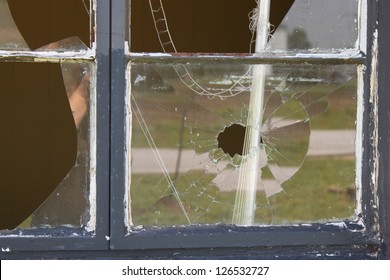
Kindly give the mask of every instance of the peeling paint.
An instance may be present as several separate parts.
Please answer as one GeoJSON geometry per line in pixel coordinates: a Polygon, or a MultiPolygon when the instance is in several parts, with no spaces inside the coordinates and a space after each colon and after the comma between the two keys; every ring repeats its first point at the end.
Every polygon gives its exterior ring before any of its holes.
{"type": "MultiPolygon", "coordinates": [[[[125,166],[125,185],[130,187],[131,181],[131,164],[132,160],[131,147],[131,141],[132,137],[131,124],[133,120],[132,115],[131,105],[130,98],[129,94],[126,94],[125,101],[125,129],[124,127],[125,135],[125,143],[128,143],[125,147],[125,162],[127,163],[125,166]]],[[[125,218],[124,224],[129,231],[133,224],[131,210],[131,203],[130,188],[126,187],[125,192],[123,204],[124,206],[124,220],[125,218]]],[[[126,82],[126,86],[131,92],[131,87],[132,87],[130,79],[129,80],[130,74],[130,69],[129,66],[126,70],[126,77],[125,75],[126,82]]]]}
{"type": "Polygon", "coordinates": [[[355,215],[358,217],[362,212],[363,199],[362,194],[362,162],[364,150],[363,142],[364,136],[363,124],[364,112],[364,88],[365,88],[364,84],[365,66],[359,64],[357,71],[357,104],[356,127],[356,160],[356,178],[355,184],[356,192],[356,209],[355,215]]]}
{"type": "MultiPolygon", "coordinates": [[[[374,125],[373,140],[372,138],[374,149],[375,149],[374,154],[374,171],[371,178],[372,187],[376,188],[377,185],[379,157],[379,152],[377,148],[379,139],[378,132],[378,67],[377,63],[378,55],[378,30],[375,30],[374,37],[374,41],[372,49],[372,63],[371,67],[370,90],[370,102],[373,107],[373,117],[374,125]]],[[[374,189],[375,193],[377,191],[374,189]]]]}
{"type": "Polygon", "coordinates": [[[326,225],[333,226],[337,227],[341,229],[347,229],[347,226],[345,222],[332,222],[330,223],[326,223],[326,225]]]}
{"type": "Polygon", "coordinates": [[[319,53],[315,53],[315,51],[311,51],[310,49],[308,53],[298,53],[292,56],[288,56],[286,57],[295,58],[313,58],[332,59],[338,58],[343,59],[348,59],[356,57],[360,57],[361,55],[360,51],[356,50],[346,49],[344,50],[332,53],[323,53],[323,51],[319,53]]]}
{"type": "Polygon", "coordinates": [[[9,247],[5,248],[1,248],[1,251],[7,253],[11,252],[11,251],[9,247]]]}
{"type": "Polygon", "coordinates": [[[89,191],[89,201],[90,207],[89,211],[90,217],[85,229],[89,232],[95,231],[96,227],[97,213],[97,186],[96,177],[97,155],[97,122],[96,93],[96,75],[96,68],[92,67],[91,91],[89,104],[90,108],[89,113],[90,122],[89,133],[90,143],[89,176],[90,180],[89,191]]]}
{"type": "Polygon", "coordinates": [[[358,38],[356,44],[356,48],[365,53],[367,52],[367,18],[368,12],[367,1],[365,0],[361,0],[359,1],[358,12],[359,17],[358,22],[358,30],[359,28],[358,38]]]}
{"type": "MultiPolygon", "coordinates": [[[[350,49],[326,50],[310,49],[303,53],[295,53],[284,51],[277,50],[271,51],[260,51],[257,53],[249,55],[243,55],[239,56],[230,54],[197,54],[196,57],[200,57],[206,59],[208,58],[213,60],[222,59],[230,59],[228,58],[237,59],[243,59],[266,58],[270,59],[274,58],[290,60],[299,58],[312,59],[319,58],[324,59],[339,59],[348,60],[354,58],[361,58],[362,56],[360,50],[350,49]]],[[[141,58],[168,58],[166,57],[175,58],[181,58],[187,54],[183,53],[181,54],[159,53],[135,53],[127,52],[126,55],[134,59],[141,58]]],[[[188,57],[195,58],[194,54],[188,54],[188,57]]]]}
{"type": "MultiPolygon", "coordinates": [[[[379,167],[379,162],[380,156],[378,148],[379,140],[378,128],[379,124],[378,115],[378,106],[379,108],[378,99],[378,29],[375,29],[373,36],[373,42],[371,54],[372,58],[370,78],[370,97],[369,101],[372,106],[373,130],[373,135],[371,139],[374,151],[373,152],[373,170],[371,176],[371,188],[374,195],[374,201],[372,201],[372,207],[378,208],[379,204],[378,193],[379,167]]],[[[377,210],[375,219],[378,219],[377,214],[378,216],[377,210]]],[[[375,223],[376,224],[379,228],[379,223],[375,223]]]]}
{"type": "Polygon", "coordinates": [[[27,59],[30,58],[37,62],[55,61],[70,60],[94,60],[96,53],[95,47],[92,49],[76,51],[67,51],[63,52],[55,51],[0,51],[0,58],[1,60],[5,59],[9,60],[13,58],[17,58],[23,60],[23,58],[27,59]]]}

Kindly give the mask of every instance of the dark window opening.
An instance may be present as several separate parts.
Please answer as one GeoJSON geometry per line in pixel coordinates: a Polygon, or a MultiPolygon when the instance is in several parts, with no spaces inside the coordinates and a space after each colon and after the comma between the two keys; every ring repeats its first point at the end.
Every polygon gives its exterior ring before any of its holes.
{"type": "Polygon", "coordinates": [[[53,43],[58,42],[55,48],[65,49],[76,46],[77,48],[90,47],[91,43],[90,26],[90,20],[89,9],[90,5],[89,0],[69,0],[65,1],[55,0],[13,0],[8,2],[9,8],[13,18],[20,32],[30,49],[34,50],[46,46],[53,49],[53,43]]]}
{"type": "Polygon", "coordinates": [[[76,131],[62,76],[60,64],[12,63],[0,63],[1,105],[1,158],[1,174],[0,178],[1,194],[0,212],[4,214],[1,218],[0,229],[11,229],[16,227],[35,211],[49,196],[75,163],[77,142],[76,131]]]}
{"type": "MultiPolygon", "coordinates": [[[[228,6],[225,0],[193,0],[187,1],[177,0],[165,1],[153,0],[149,1],[141,0],[132,0],[131,5],[131,51],[136,52],[162,52],[163,50],[159,42],[158,35],[160,36],[163,44],[166,44],[166,52],[183,52],[224,53],[248,53],[250,49],[250,43],[252,35],[249,29],[249,14],[257,6],[256,1],[230,1],[228,6]],[[169,46],[169,41],[173,41],[176,50],[169,46]],[[160,3],[163,3],[164,14],[162,12],[160,3]]],[[[294,0],[286,0],[282,1],[273,1],[271,8],[271,12],[270,21],[272,25],[272,32],[276,29],[294,2],[294,0]]]]}
{"type": "Polygon", "coordinates": [[[218,142],[218,148],[221,148],[225,153],[231,155],[229,156],[234,157],[236,154],[241,156],[243,155],[243,151],[245,138],[245,134],[246,130],[245,126],[238,124],[234,124],[228,127],[227,127],[219,134],[217,138],[218,142]]]}

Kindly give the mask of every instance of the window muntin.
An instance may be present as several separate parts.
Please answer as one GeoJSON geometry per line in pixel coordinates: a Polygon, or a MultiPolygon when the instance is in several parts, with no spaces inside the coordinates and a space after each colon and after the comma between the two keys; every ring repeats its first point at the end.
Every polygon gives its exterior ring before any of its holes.
{"type": "Polygon", "coordinates": [[[84,52],[92,45],[90,31],[91,1],[56,2],[38,1],[26,1],[25,5],[19,1],[9,2],[1,0],[0,13],[7,16],[1,19],[0,31],[8,36],[1,39],[2,58],[4,62],[0,62],[2,83],[1,96],[6,106],[2,120],[7,136],[2,139],[2,146],[5,150],[2,165],[2,207],[1,229],[55,227],[64,226],[94,230],[96,215],[95,163],[96,159],[95,82],[95,65],[91,60],[92,52],[84,52]],[[32,21],[28,24],[21,19],[26,11],[22,8],[30,7],[28,17],[32,21]],[[38,62],[31,62],[30,57],[39,57],[38,62]],[[77,60],[74,55],[74,51],[81,52],[77,60]],[[39,11],[43,6],[45,11],[42,15],[39,11]],[[38,28],[43,26],[47,32],[38,28]],[[57,12],[65,10],[64,14],[57,12]],[[71,15],[65,13],[73,11],[71,15]],[[72,23],[63,22],[67,20],[72,23]]]}

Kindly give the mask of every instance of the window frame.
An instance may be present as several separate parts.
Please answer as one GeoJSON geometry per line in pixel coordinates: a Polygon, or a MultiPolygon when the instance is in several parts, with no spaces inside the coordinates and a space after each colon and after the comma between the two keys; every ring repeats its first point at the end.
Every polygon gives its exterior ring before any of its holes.
{"type": "MultiPolygon", "coordinates": [[[[390,87],[390,70],[384,63],[390,60],[390,35],[388,31],[390,27],[390,2],[383,0],[372,1],[362,0],[367,6],[367,25],[363,26],[366,35],[363,39],[367,46],[366,52],[357,58],[349,58],[352,64],[361,64],[365,67],[362,90],[364,93],[361,102],[363,108],[361,129],[363,133],[362,145],[361,174],[362,219],[365,223],[347,222],[340,224],[313,224],[306,226],[241,227],[222,225],[151,229],[129,235],[125,224],[126,166],[126,159],[124,151],[126,146],[125,123],[128,112],[126,106],[126,73],[128,59],[159,61],[167,57],[150,57],[130,56],[125,43],[128,37],[126,32],[127,16],[126,0],[96,0],[96,47],[97,141],[97,218],[96,231],[92,234],[68,228],[20,230],[0,232],[0,259],[43,258],[66,258],[115,259],[122,258],[143,259],[147,258],[162,259],[244,259],[390,259],[387,249],[390,244],[390,176],[388,171],[390,167],[390,136],[388,128],[390,124],[389,112],[390,96],[386,94],[386,89],[390,87]]],[[[316,57],[295,59],[287,56],[282,58],[250,57],[225,57],[220,60],[251,63],[306,62],[323,64],[324,59],[316,57]]],[[[188,61],[189,57],[168,58],[168,60],[182,62],[188,61]]],[[[345,63],[342,58],[329,59],[327,63],[345,63]]],[[[190,58],[200,61],[211,58],[201,57],[190,58]]]]}
{"type": "Polygon", "coordinates": [[[390,243],[390,176],[389,172],[390,168],[390,149],[389,144],[390,138],[389,129],[390,125],[388,104],[390,104],[390,96],[387,94],[390,87],[390,70],[386,62],[390,62],[390,54],[389,50],[390,42],[390,35],[388,31],[390,27],[390,2],[381,0],[377,4],[375,11],[378,17],[377,36],[378,43],[376,48],[371,50],[374,55],[377,55],[377,70],[374,69],[374,76],[377,75],[377,89],[378,99],[377,103],[378,123],[378,175],[377,187],[378,191],[378,207],[377,211],[380,229],[381,249],[379,257],[385,259],[390,259],[390,254],[388,250],[390,243]]]}
{"type": "MultiPolygon", "coordinates": [[[[260,251],[258,256],[263,256],[262,250],[267,251],[264,256],[270,252],[278,251],[282,248],[290,247],[305,251],[309,256],[311,252],[319,250],[325,252],[317,254],[315,258],[327,258],[336,251],[341,255],[354,247],[359,248],[356,253],[359,258],[372,258],[379,247],[379,241],[375,227],[375,212],[370,204],[375,194],[363,186],[362,201],[364,227],[360,222],[348,221],[340,225],[334,224],[315,223],[310,225],[287,226],[251,227],[242,227],[223,225],[215,225],[183,226],[172,228],[153,228],[145,230],[128,232],[125,222],[126,170],[126,157],[122,154],[115,154],[112,160],[116,172],[113,177],[112,186],[117,186],[116,191],[112,191],[112,205],[114,212],[111,222],[111,249],[132,250],[148,249],[152,251],[159,249],[185,251],[181,248],[196,250],[202,248],[217,250],[256,248],[260,251]]],[[[127,108],[122,105],[126,103],[126,66],[129,61],[143,62],[180,63],[205,61],[239,63],[294,63],[327,64],[348,63],[365,65],[367,69],[364,73],[364,94],[362,103],[367,104],[372,76],[369,70],[372,62],[371,50],[373,43],[371,36],[376,20],[376,5],[367,0],[368,9],[367,22],[367,43],[367,54],[361,52],[356,56],[347,57],[321,58],[315,55],[302,58],[291,57],[287,51],[284,55],[278,54],[274,56],[242,56],[238,57],[222,55],[191,56],[180,54],[171,56],[152,54],[131,53],[121,39],[113,42],[118,55],[113,58],[113,65],[121,65],[112,71],[121,74],[112,81],[112,93],[119,93],[114,98],[119,107],[112,107],[113,130],[112,147],[116,151],[123,147],[127,147],[125,142],[126,136],[122,128],[127,126],[123,121],[128,115],[127,108]]],[[[362,131],[366,131],[370,127],[370,133],[364,134],[362,162],[362,185],[369,186],[368,181],[376,168],[372,164],[375,159],[373,152],[375,148],[369,140],[375,131],[368,117],[373,113],[370,108],[365,106],[363,120],[362,131]],[[366,164],[369,158],[371,163],[366,164]]],[[[116,21],[116,25],[126,24],[127,10],[125,1],[117,1],[113,7],[112,14],[116,21]]],[[[125,41],[126,32],[122,27],[113,33],[120,34],[125,41]]],[[[291,253],[290,257],[302,257],[306,254],[302,252],[298,254],[291,253]]]]}

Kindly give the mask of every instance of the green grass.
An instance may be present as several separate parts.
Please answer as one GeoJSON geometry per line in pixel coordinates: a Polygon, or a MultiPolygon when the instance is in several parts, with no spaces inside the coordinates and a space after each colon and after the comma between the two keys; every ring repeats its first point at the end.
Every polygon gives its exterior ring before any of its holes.
{"type": "MultiPolygon", "coordinates": [[[[163,120],[158,123],[148,128],[153,140],[158,148],[172,148],[177,149],[180,145],[181,140],[184,149],[194,149],[199,153],[207,152],[213,148],[217,148],[217,138],[219,131],[217,127],[210,125],[210,127],[192,127],[184,126],[182,137],[180,136],[181,126],[180,122],[176,121],[163,120]]],[[[134,124],[132,132],[132,148],[149,147],[148,141],[141,128],[138,124],[134,124]]]]}
{"type": "MultiPolygon", "coordinates": [[[[163,148],[177,148],[179,144],[181,124],[185,117],[185,129],[183,135],[183,143],[188,145],[188,148],[194,148],[198,151],[207,152],[208,146],[205,142],[213,141],[217,138],[218,134],[225,127],[234,123],[243,124],[247,121],[247,107],[249,100],[249,94],[223,100],[216,99],[210,100],[205,97],[191,97],[184,94],[176,94],[172,92],[166,92],[156,93],[146,92],[137,94],[137,101],[140,105],[144,117],[149,130],[158,147],[163,148]]],[[[307,107],[308,112],[304,111],[300,101],[293,99],[289,99],[279,107],[280,99],[269,100],[269,110],[265,112],[265,119],[276,109],[272,117],[304,120],[310,113],[310,129],[320,130],[331,129],[356,129],[356,101],[355,96],[356,86],[353,81],[335,90],[336,85],[323,85],[313,88],[301,101],[306,104],[310,104],[315,101],[313,105],[307,107]],[[327,93],[333,90],[332,94],[327,93]]],[[[134,117],[132,131],[133,147],[148,147],[147,141],[134,117]]]]}
{"type": "Polygon", "coordinates": [[[321,130],[330,129],[356,129],[356,107],[351,106],[345,108],[341,110],[337,108],[328,108],[328,110],[317,116],[313,116],[310,120],[311,129],[321,130]]]}
{"type": "MultiPolygon", "coordinates": [[[[346,159],[319,158],[307,159],[295,176],[284,184],[284,191],[272,196],[268,200],[262,191],[257,193],[257,206],[255,224],[285,224],[297,222],[309,222],[344,219],[353,216],[355,207],[355,198],[353,194],[355,173],[354,168],[355,161],[346,159]]],[[[214,175],[197,172],[189,172],[175,180],[175,186],[192,223],[206,224],[211,223],[231,223],[236,191],[223,192],[211,183],[214,175]]],[[[133,183],[131,188],[133,221],[136,225],[151,226],[156,225],[160,226],[179,225],[188,223],[171,189],[166,181],[161,175],[135,175],[131,178],[133,183]]],[[[266,177],[270,177],[270,173],[266,177]]]]}
{"type": "Polygon", "coordinates": [[[272,206],[275,223],[280,223],[296,221],[308,221],[331,220],[353,217],[354,213],[356,200],[354,196],[355,164],[355,160],[323,159],[307,159],[292,181],[287,182],[284,186],[285,192],[270,198],[270,202],[272,206]]]}

